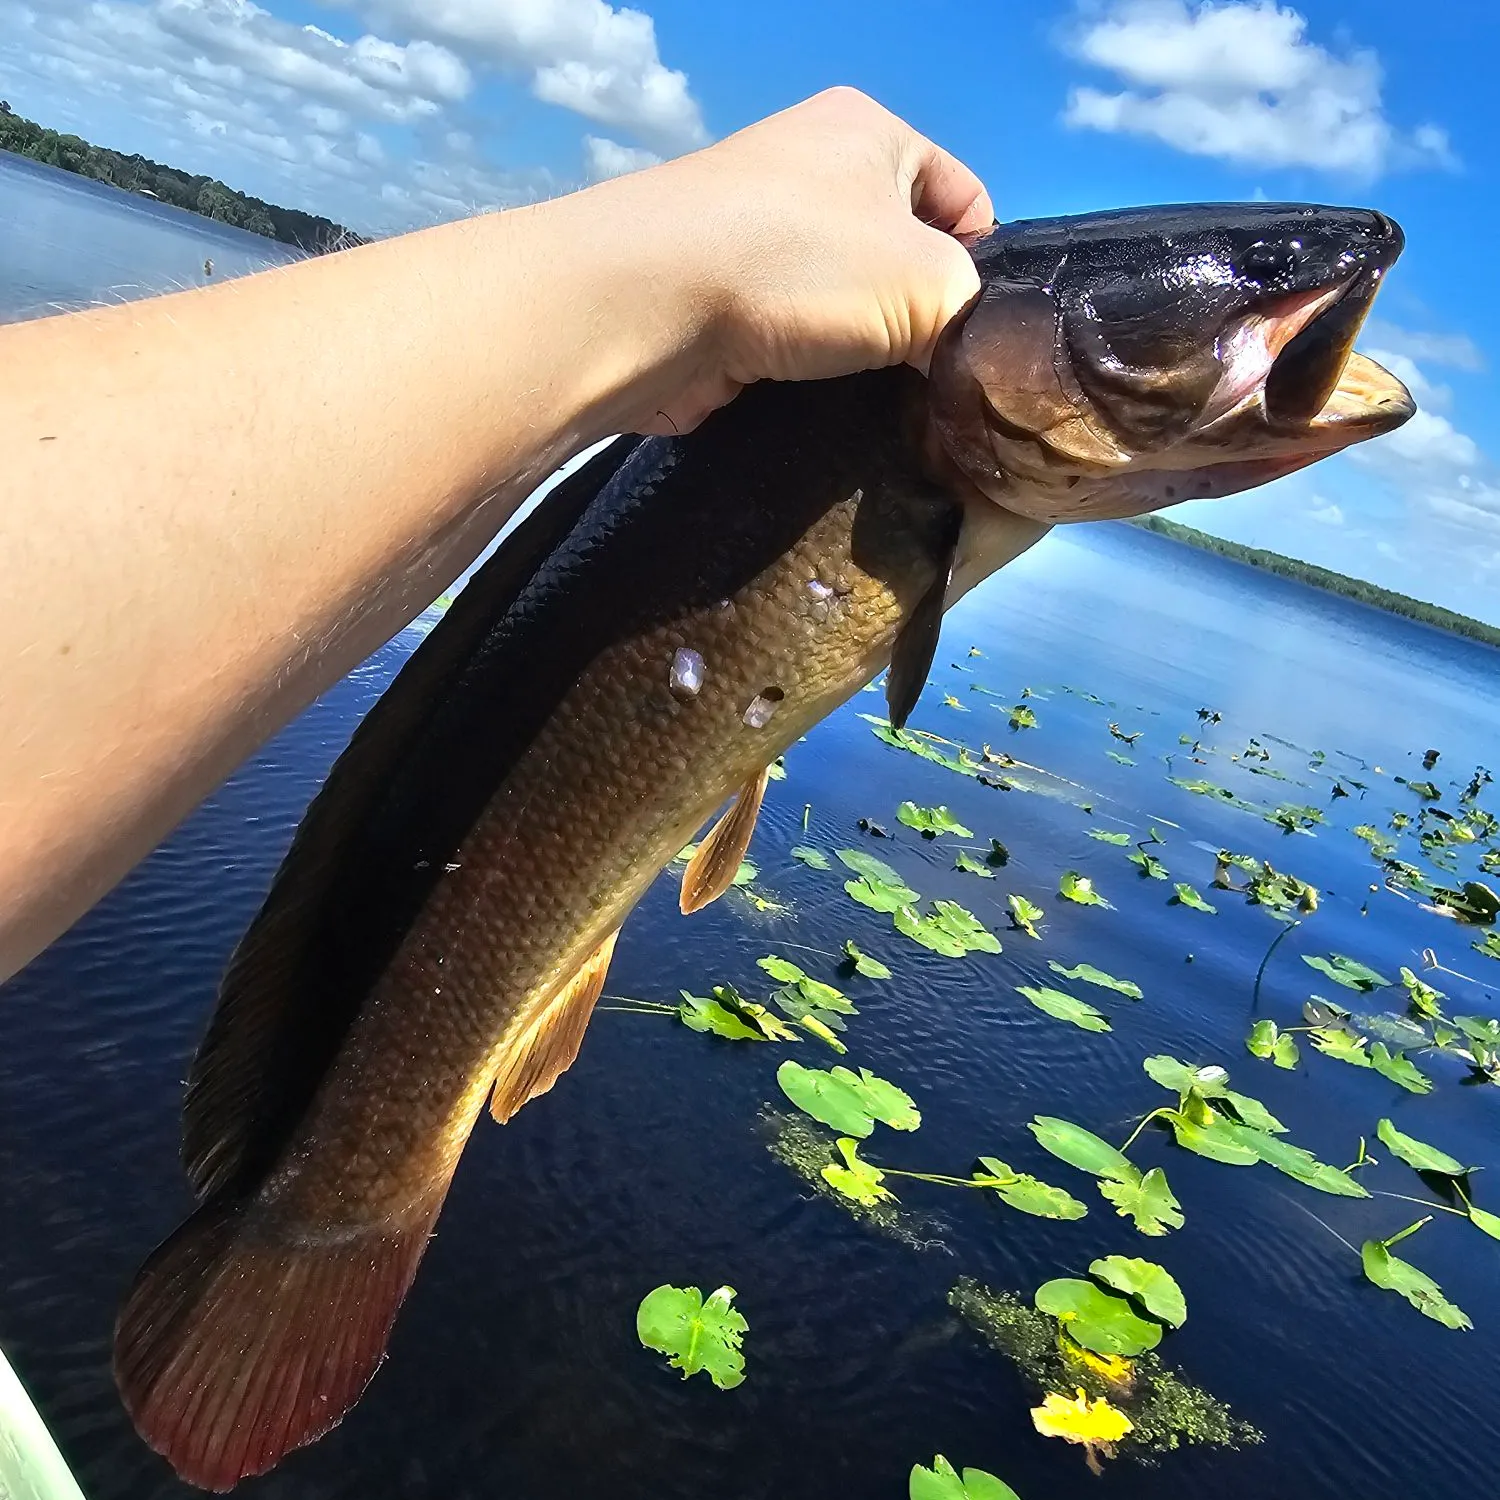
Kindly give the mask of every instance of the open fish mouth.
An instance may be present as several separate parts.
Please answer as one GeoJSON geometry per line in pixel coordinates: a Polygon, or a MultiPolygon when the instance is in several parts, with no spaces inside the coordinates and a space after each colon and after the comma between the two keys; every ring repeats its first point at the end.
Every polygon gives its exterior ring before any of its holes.
{"type": "Polygon", "coordinates": [[[1031,519],[1051,522],[1129,516],[1189,499],[1218,497],[1256,486],[1399,427],[1417,410],[1410,393],[1396,377],[1353,349],[1356,337],[1405,240],[1398,225],[1378,211],[1292,205],[1211,205],[1127,211],[1084,221],[1047,221],[999,229],[970,247],[980,264],[1003,262],[960,328],[949,328],[934,358],[934,425],[948,454],[988,499],[1031,519]]]}

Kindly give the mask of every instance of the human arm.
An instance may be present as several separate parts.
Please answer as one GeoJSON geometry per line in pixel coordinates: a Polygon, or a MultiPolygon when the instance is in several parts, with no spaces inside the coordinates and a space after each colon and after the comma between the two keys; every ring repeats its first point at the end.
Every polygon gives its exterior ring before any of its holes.
{"type": "Polygon", "coordinates": [[[941,228],[979,228],[993,217],[987,197],[969,172],[861,96],[837,90],[680,161],[538,205],[451,224],[203,290],[0,329],[0,555],[6,586],[0,640],[0,978],[20,967],[110,887],[252,750],[391,635],[461,571],[538,482],[572,454],[610,432],[686,430],[743,385],[762,378],[814,378],[906,360],[923,366],[941,326],[978,288],[972,264],[941,228]]]}

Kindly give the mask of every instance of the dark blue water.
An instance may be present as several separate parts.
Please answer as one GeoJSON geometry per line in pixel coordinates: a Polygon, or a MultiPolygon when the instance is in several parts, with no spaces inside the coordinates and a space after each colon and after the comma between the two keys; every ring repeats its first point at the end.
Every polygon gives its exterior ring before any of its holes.
{"type": "MultiPolygon", "coordinates": [[[[1437,1085],[1426,1098],[1310,1051],[1293,1074],[1249,1058],[1242,1040],[1256,1014],[1291,1021],[1313,991],[1348,1000],[1297,956],[1344,951],[1389,975],[1434,948],[1456,1011],[1495,1014],[1500,966],[1470,950],[1473,934],[1390,891],[1351,826],[1418,803],[1393,775],[1416,775],[1430,745],[1449,807],[1476,764],[1500,761],[1500,654],[1115,526],[1052,536],[956,610],[915,724],[977,748],[986,741],[1073,783],[1066,797],[991,789],[880,743],[858,714],[884,711],[863,693],[789,753],[787,779],[773,784],[752,851],[769,911],[732,896],[687,920],[665,875],[623,931],[609,990],[662,1001],[725,980],[764,996],[757,956],[780,951],[826,979],[845,937],[891,964],[891,982],[851,980],[850,1062],[902,1083],[924,1112],[915,1135],[876,1131],[867,1154],[889,1165],[963,1174],[980,1151],[1069,1188],[1091,1211],[1073,1224],[1026,1218],[978,1194],[896,1184],[934,1246],[918,1251],[855,1221],[768,1156],[760,1117],[786,1049],[725,1044],[660,1018],[599,1014],[571,1073],[503,1130],[481,1120],[381,1374],[343,1427],[246,1491],[267,1496],[507,1496],[507,1500],[903,1496],[908,1468],[936,1451],[1005,1476],[1025,1498],[1214,1493],[1226,1500],[1472,1495],[1500,1414],[1490,1342],[1500,1325],[1500,1245],[1445,1214],[1402,1247],[1475,1321],[1474,1333],[1450,1332],[1361,1280],[1357,1258],[1310,1213],[1355,1245],[1417,1218],[1413,1204],[1321,1196],[1266,1168],[1236,1169],[1188,1155],[1149,1131],[1132,1155],[1167,1168],[1187,1225],[1165,1239],[1140,1238],[1084,1178],[1039,1150],[1025,1124],[1037,1112],[1064,1115],[1117,1141],[1164,1095],[1139,1068],[1153,1051],[1224,1064],[1319,1156],[1343,1166],[1381,1116],[1471,1162],[1499,1167],[1500,1089],[1464,1087],[1458,1063],[1421,1058],[1437,1085]],[[1168,1363],[1265,1432],[1266,1443],[1235,1452],[1188,1448],[1152,1468],[1124,1459],[1091,1478],[1077,1450],[1035,1435],[1026,1412],[1038,1394],[952,1315],[944,1299],[960,1274],[1023,1295],[1110,1252],[1160,1260],[1184,1287],[1190,1319],[1161,1349],[1168,1363]],[[1004,936],[1004,953],[947,961],[914,946],[788,849],[860,844],[859,817],[876,818],[896,836],[871,846],[925,895],[959,900],[1004,936]],[[635,1342],[635,1305],[663,1281],[735,1288],[749,1322],[747,1384],[730,1394],[677,1378],[635,1342]],[[1322,908],[1277,951],[1252,1014],[1253,975],[1278,924],[1209,882],[1220,845],[1266,857],[1323,888],[1322,908]],[[1012,987],[1052,981],[1046,960],[1090,963],[1143,985],[1139,1005],[1066,984],[1111,1014],[1115,1030],[1092,1036],[1033,1010],[1012,987]],[[979,837],[1003,839],[1013,858],[990,882],[951,869],[954,840],[926,843],[894,819],[905,798],[948,805],[979,837]],[[1184,910],[1087,828],[1145,829],[1154,821],[1167,841],[1156,853],[1220,907],[1215,917],[1184,910]],[[1211,779],[1266,807],[1284,800],[1322,805],[1330,819],[1309,838],[1169,785],[1167,774],[1211,779]],[[1085,870],[1117,909],[1082,909],[1056,899],[1062,870],[1085,870]],[[1291,783],[1252,775],[1228,758],[1260,734],[1291,783]],[[1040,943],[1005,929],[1011,890],[1046,909],[1040,943]],[[1203,706],[1221,712],[1197,766],[1178,742],[1203,706]],[[1335,804],[1307,752],[1370,788],[1335,804]],[[1032,688],[1038,728],[1012,734],[1001,710],[1032,688]],[[1130,767],[1110,759],[1109,721],[1140,734],[1130,767]]],[[[134,1436],[109,1382],[109,1335],[116,1305],[142,1257],[188,1207],[175,1155],[181,1082],[223,964],[328,764],[421,635],[407,630],[256,756],[114,894],[0,995],[0,1339],[96,1499],[187,1494],[134,1436]]],[[[1368,1185],[1429,1197],[1409,1169],[1384,1162],[1368,1185]]],[[[1479,1203],[1500,1211],[1489,1171],[1474,1178],[1479,1203]]],[[[794,1054],[809,1067],[837,1061],[811,1041],[794,1054]]]]}

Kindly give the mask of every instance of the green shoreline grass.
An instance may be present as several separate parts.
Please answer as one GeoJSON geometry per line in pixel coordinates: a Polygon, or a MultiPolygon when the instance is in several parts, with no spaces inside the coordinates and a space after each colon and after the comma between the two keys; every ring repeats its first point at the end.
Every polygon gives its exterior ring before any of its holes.
{"type": "Polygon", "coordinates": [[[1133,519],[1127,523],[1176,541],[1421,623],[1492,646],[1500,647],[1500,628],[1459,613],[1310,563],[1273,552],[1226,540],[1153,514],[1133,519]]]}

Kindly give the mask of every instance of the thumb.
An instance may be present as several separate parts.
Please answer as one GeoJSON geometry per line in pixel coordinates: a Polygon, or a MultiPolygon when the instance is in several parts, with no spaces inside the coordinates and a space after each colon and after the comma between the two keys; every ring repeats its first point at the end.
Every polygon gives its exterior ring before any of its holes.
{"type": "Polygon", "coordinates": [[[951,320],[966,311],[980,291],[981,283],[974,261],[962,244],[950,234],[914,221],[914,240],[908,298],[911,343],[904,360],[926,375],[937,341],[951,320]]]}

